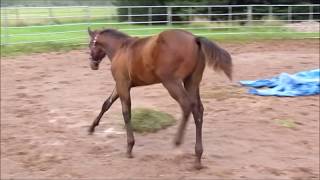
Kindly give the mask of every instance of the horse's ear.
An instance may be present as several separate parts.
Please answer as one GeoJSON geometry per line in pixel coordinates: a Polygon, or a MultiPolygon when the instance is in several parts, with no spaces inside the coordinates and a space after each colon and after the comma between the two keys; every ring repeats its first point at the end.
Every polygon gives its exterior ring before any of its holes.
{"type": "Polygon", "coordinates": [[[92,38],[94,35],[94,31],[91,30],[89,26],[88,29],[88,33],[92,38]]]}

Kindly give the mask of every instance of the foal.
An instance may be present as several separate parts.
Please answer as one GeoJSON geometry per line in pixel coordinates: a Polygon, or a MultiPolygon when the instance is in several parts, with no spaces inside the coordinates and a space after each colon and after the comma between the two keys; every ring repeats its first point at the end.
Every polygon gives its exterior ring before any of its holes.
{"type": "Polygon", "coordinates": [[[214,43],[203,37],[198,37],[186,31],[180,30],[170,30],[162,32],[157,35],[144,38],[135,38],[113,29],[107,29],[100,31],[92,31],[88,28],[88,32],[91,38],[89,46],[91,51],[90,65],[93,70],[97,70],[102,59],[106,56],[110,59],[112,75],[116,83],[116,86],[109,97],[104,103],[98,116],[94,121],[89,130],[90,134],[94,132],[95,127],[99,125],[100,120],[103,115],[120,96],[122,107],[122,111],[127,134],[127,156],[132,158],[132,149],[135,142],[131,122],[131,105],[130,90],[132,87],[148,85],[158,83],[162,83],[169,93],[179,104],[183,113],[182,120],[179,126],[178,132],[175,138],[175,144],[180,146],[184,133],[185,129],[190,113],[192,113],[196,127],[196,137],[195,152],[196,156],[195,167],[201,169],[201,157],[203,152],[202,141],[203,106],[200,98],[199,87],[206,63],[215,70],[222,70],[231,80],[232,76],[232,62],[229,53],[214,43]]]}

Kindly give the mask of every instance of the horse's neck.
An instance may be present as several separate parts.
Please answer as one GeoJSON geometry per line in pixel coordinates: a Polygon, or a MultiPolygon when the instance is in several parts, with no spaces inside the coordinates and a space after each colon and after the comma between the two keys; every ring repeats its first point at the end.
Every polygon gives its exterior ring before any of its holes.
{"type": "Polygon", "coordinates": [[[111,37],[112,38],[107,38],[110,40],[107,40],[105,45],[106,49],[106,53],[111,61],[112,59],[116,53],[124,44],[128,43],[128,40],[129,42],[131,38],[130,37],[126,38],[117,38],[119,39],[115,38],[111,37]]]}

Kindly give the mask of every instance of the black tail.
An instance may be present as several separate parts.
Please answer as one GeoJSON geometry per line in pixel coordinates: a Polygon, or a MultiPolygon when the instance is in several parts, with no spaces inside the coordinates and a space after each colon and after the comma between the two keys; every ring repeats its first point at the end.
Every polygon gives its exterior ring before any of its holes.
{"type": "Polygon", "coordinates": [[[196,41],[200,47],[201,51],[203,54],[208,65],[213,67],[214,70],[217,71],[221,70],[227,75],[230,80],[232,79],[232,59],[230,55],[227,51],[223,49],[213,42],[212,42],[206,38],[202,37],[198,37],[197,36],[196,41]]]}

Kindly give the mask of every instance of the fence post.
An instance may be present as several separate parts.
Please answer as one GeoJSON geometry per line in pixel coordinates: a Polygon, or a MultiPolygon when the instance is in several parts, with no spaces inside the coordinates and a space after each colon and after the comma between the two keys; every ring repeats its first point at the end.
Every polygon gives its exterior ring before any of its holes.
{"type": "Polygon", "coordinates": [[[171,7],[167,6],[167,24],[171,25],[172,23],[172,16],[171,18],[172,11],[171,7]]]}
{"type": "Polygon", "coordinates": [[[251,25],[252,17],[252,6],[248,6],[247,11],[247,21],[249,25],[251,25]]]}
{"type": "Polygon", "coordinates": [[[132,15],[131,17],[132,13],[132,10],[129,6],[128,11],[128,22],[132,22],[132,15]]]}
{"type": "Polygon", "coordinates": [[[48,15],[49,19],[51,22],[52,24],[54,22],[52,9],[50,6],[48,9],[48,15]]]}
{"type": "Polygon", "coordinates": [[[268,11],[269,15],[268,13],[268,19],[271,20],[272,20],[273,16],[273,7],[271,6],[269,6],[269,13],[268,11]]]}
{"type": "Polygon", "coordinates": [[[212,8],[210,7],[208,7],[208,20],[211,21],[212,8]]]}
{"type": "Polygon", "coordinates": [[[4,15],[3,13],[4,17],[4,42],[0,44],[5,45],[7,45],[9,41],[8,26],[8,15],[7,8],[6,5],[3,9],[4,11],[4,15]]]}
{"type": "Polygon", "coordinates": [[[192,18],[194,17],[190,14],[194,14],[193,13],[192,7],[189,7],[188,10],[188,21],[192,22],[190,21],[194,20],[192,18]]]}
{"type": "Polygon", "coordinates": [[[86,6],[85,9],[87,21],[88,27],[90,26],[91,22],[90,23],[91,16],[91,12],[89,6],[86,6]]]}
{"type": "Polygon", "coordinates": [[[292,7],[290,6],[288,6],[288,22],[291,23],[292,21],[292,7]]]}
{"type": "Polygon", "coordinates": [[[311,4],[309,7],[309,21],[312,21],[313,19],[313,7],[311,4]]]}
{"type": "Polygon", "coordinates": [[[232,13],[232,6],[229,6],[228,9],[228,23],[232,25],[232,18],[233,20],[232,13]]]}
{"type": "Polygon", "coordinates": [[[147,24],[152,25],[152,7],[149,7],[148,10],[148,21],[149,23],[147,24]]]}
{"type": "Polygon", "coordinates": [[[17,7],[15,7],[16,19],[16,20],[20,19],[19,8],[17,7]]]}
{"type": "Polygon", "coordinates": [[[53,18],[53,14],[52,9],[50,6],[48,9],[48,14],[50,18],[53,18]]]}

